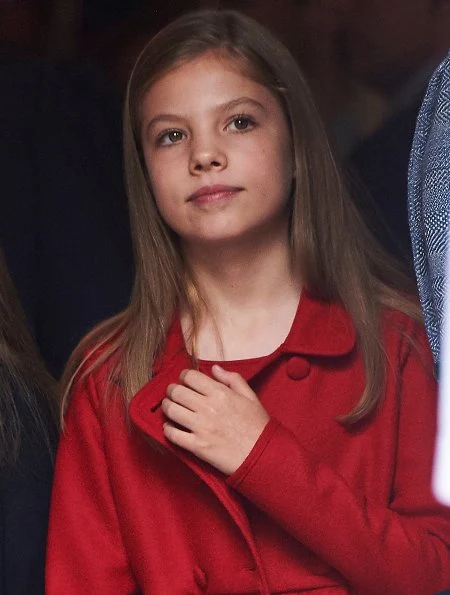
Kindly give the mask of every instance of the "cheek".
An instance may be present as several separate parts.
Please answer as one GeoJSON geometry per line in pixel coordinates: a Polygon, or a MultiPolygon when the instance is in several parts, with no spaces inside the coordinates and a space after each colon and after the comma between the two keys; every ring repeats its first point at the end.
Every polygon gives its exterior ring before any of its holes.
{"type": "Polygon", "coordinates": [[[152,162],[148,156],[144,154],[144,163],[147,174],[147,178],[152,189],[153,190],[156,181],[155,178],[155,171],[157,171],[155,167],[154,168],[152,162]]]}
{"type": "Polygon", "coordinates": [[[288,139],[280,143],[278,147],[277,154],[277,168],[279,172],[279,176],[282,183],[290,189],[292,185],[292,181],[294,177],[294,159],[290,137],[288,139]]]}
{"type": "Polygon", "coordinates": [[[164,173],[164,168],[158,166],[146,157],[145,160],[145,165],[147,173],[148,183],[158,211],[166,223],[170,225],[171,215],[171,210],[172,210],[170,198],[173,194],[170,187],[171,177],[165,174],[164,173]]]}
{"type": "Polygon", "coordinates": [[[166,187],[168,182],[170,182],[170,176],[164,173],[165,171],[164,165],[161,166],[155,159],[151,159],[148,155],[145,155],[145,166],[146,168],[148,181],[152,192],[155,197],[163,196],[166,192],[166,187]]]}
{"type": "Polygon", "coordinates": [[[170,198],[173,195],[169,192],[168,192],[165,186],[161,187],[157,183],[152,185],[152,191],[154,198],[156,207],[162,218],[171,228],[174,223],[173,219],[176,212],[175,206],[173,202],[170,198]]]}
{"type": "Polygon", "coordinates": [[[265,152],[257,170],[256,171],[258,176],[258,187],[262,197],[266,198],[268,208],[279,208],[275,205],[280,205],[286,202],[289,198],[291,193],[293,181],[293,161],[290,149],[288,151],[285,146],[278,145],[265,152]]]}

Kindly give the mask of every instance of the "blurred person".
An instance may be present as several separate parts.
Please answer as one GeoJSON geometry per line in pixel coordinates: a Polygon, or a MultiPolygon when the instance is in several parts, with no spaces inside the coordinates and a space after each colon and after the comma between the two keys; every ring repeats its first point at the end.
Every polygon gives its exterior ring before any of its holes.
{"type": "Polygon", "coordinates": [[[440,361],[440,346],[442,333],[446,287],[446,261],[448,249],[448,235],[450,215],[450,55],[440,65],[431,79],[419,114],[411,152],[408,185],[408,210],[415,270],[420,298],[429,340],[437,367],[440,361]]]}
{"type": "Polygon", "coordinates": [[[435,426],[435,385],[432,362],[417,303],[406,295],[408,284],[364,227],[343,185],[305,80],[288,50],[260,25],[237,12],[205,11],[183,16],[153,38],[142,53],[130,78],[124,109],[125,166],[136,260],[136,275],[131,304],[121,314],[100,324],[77,348],[65,372],[67,410],[58,454],[50,520],[46,583],[48,595],[91,593],[360,593],[366,595],[430,595],[450,582],[450,514],[432,498],[429,479],[435,426]]]}
{"type": "Polygon", "coordinates": [[[0,590],[3,595],[44,595],[44,565],[49,503],[53,470],[53,457],[56,439],[56,387],[54,381],[46,371],[26,325],[25,319],[9,276],[3,258],[0,253],[0,590]]]}
{"type": "Polygon", "coordinates": [[[431,79],[420,111],[412,148],[409,173],[409,191],[408,198],[409,220],[416,277],[429,340],[434,356],[440,382],[439,416],[433,484],[436,496],[450,506],[450,310],[449,287],[450,255],[449,249],[450,193],[450,54],[441,64],[431,79]]]}
{"type": "Polygon", "coordinates": [[[356,147],[348,159],[349,169],[369,192],[373,200],[360,205],[368,225],[379,240],[390,253],[400,259],[412,273],[412,256],[407,213],[407,177],[409,157],[418,113],[428,81],[434,69],[450,46],[450,2],[446,0],[354,0],[347,12],[342,46],[348,72],[359,81],[386,98],[390,105],[388,117],[380,128],[356,147]]]}

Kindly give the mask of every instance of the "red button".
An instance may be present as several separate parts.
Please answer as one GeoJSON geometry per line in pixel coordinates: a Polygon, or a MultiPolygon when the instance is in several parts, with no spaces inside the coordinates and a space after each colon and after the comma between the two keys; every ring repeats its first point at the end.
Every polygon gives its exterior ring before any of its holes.
{"type": "Polygon", "coordinates": [[[287,364],[287,371],[288,375],[291,379],[298,380],[305,378],[309,373],[311,367],[309,361],[302,357],[298,356],[293,356],[287,364]]]}

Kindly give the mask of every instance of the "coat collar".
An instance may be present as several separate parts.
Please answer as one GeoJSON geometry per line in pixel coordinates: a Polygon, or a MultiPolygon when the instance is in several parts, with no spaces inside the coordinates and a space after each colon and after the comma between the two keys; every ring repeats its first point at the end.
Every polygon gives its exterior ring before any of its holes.
{"type": "MultiPolygon", "coordinates": [[[[356,331],[349,315],[342,306],[337,303],[316,298],[308,291],[304,289],[288,336],[276,351],[309,356],[340,356],[348,354],[355,347],[356,337],[356,331]]],[[[169,331],[164,352],[154,365],[154,371],[158,372],[175,356],[185,352],[185,348],[179,316],[175,315],[169,331]]]]}
{"type": "MultiPolygon", "coordinates": [[[[282,353],[286,354],[321,357],[337,357],[346,355],[352,351],[356,342],[356,331],[348,314],[340,304],[314,298],[307,290],[303,290],[290,332],[284,342],[270,355],[261,359],[261,366],[251,366],[251,373],[244,375],[247,382],[264,367],[279,357],[282,353]]],[[[191,360],[186,350],[180,324],[179,316],[175,315],[168,334],[164,351],[155,363],[153,370],[154,376],[134,397],[130,406],[130,413],[133,420],[135,416],[141,418],[142,413],[147,417],[149,410],[153,413],[157,412],[168,384],[177,381],[181,371],[192,366],[191,360]]],[[[162,433],[162,427],[155,427],[155,438],[166,443],[162,433]]]]}
{"type": "Polygon", "coordinates": [[[315,298],[306,290],[303,291],[290,333],[281,346],[282,352],[310,356],[336,357],[348,354],[354,348],[356,341],[356,331],[349,315],[342,306],[337,303],[315,298]]]}

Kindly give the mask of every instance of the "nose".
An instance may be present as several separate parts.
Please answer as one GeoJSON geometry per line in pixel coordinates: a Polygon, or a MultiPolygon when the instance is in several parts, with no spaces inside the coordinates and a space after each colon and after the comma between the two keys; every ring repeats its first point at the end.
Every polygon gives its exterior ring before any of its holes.
{"type": "Polygon", "coordinates": [[[218,142],[211,141],[196,142],[192,147],[189,167],[191,174],[196,174],[213,170],[219,171],[223,169],[227,166],[227,158],[224,150],[220,146],[218,142]]]}

